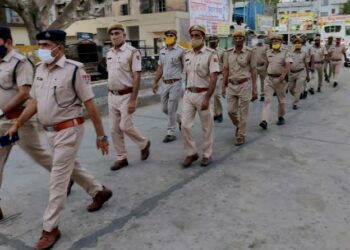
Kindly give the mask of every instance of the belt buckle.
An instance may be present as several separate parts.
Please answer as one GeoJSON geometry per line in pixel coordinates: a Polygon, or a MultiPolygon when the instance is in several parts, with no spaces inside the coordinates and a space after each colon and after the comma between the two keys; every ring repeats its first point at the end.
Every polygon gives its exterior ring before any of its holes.
{"type": "Polygon", "coordinates": [[[55,132],[55,130],[54,126],[45,126],[45,130],[49,132],[55,132]]]}
{"type": "Polygon", "coordinates": [[[119,95],[119,91],[115,90],[112,90],[112,93],[115,95],[119,96],[120,94],[119,95]]]}
{"type": "Polygon", "coordinates": [[[233,81],[233,85],[239,85],[240,84],[238,80],[233,80],[232,83],[233,81]]]}
{"type": "Polygon", "coordinates": [[[198,93],[197,88],[195,87],[190,87],[190,91],[193,93],[198,93]]]}

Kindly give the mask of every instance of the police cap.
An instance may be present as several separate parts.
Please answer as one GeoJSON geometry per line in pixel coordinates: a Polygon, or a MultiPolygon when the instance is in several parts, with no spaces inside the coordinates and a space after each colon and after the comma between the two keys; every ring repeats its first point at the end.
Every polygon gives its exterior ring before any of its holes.
{"type": "Polygon", "coordinates": [[[282,41],[283,39],[282,35],[276,34],[274,34],[272,35],[270,40],[278,40],[282,41]]]}
{"type": "Polygon", "coordinates": [[[238,30],[233,33],[233,37],[245,37],[245,31],[241,30],[238,30]]]}
{"type": "Polygon", "coordinates": [[[302,43],[303,41],[304,40],[300,37],[296,37],[294,41],[294,43],[302,43]]]}
{"type": "Polygon", "coordinates": [[[48,40],[56,42],[64,42],[66,38],[66,32],[62,30],[46,30],[42,32],[41,32],[36,35],[36,39],[39,40],[48,40]]]}
{"type": "Polygon", "coordinates": [[[113,30],[120,30],[125,31],[125,29],[123,25],[119,23],[116,23],[112,25],[107,29],[107,33],[109,33],[113,30]]]}
{"type": "Polygon", "coordinates": [[[0,38],[5,39],[3,40],[8,39],[12,39],[11,32],[11,30],[7,27],[0,26],[0,38]]]}
{"type": "Polygon", "coordinates": [[[191,33],[193,31],[199,31],[203,33],[204,35],[206,34],[206,30],[204,26],[200,25],[194,25],[189,28],[189,33],[191,33]]]}
{"type": "Polygon", "coordinates": [[[177,31],[175,30],[168,30],[164,32],[164,34],[165,36],[169,34],[173,34],[173,35],[177,36],[177,31]]]}
{"type": "Polygon", "coordinates": [[[219,39],[220,38],[216,35],[210,35],[208,38],[209,41],[213,41],[214,40],[215,41],[219,39]]]}

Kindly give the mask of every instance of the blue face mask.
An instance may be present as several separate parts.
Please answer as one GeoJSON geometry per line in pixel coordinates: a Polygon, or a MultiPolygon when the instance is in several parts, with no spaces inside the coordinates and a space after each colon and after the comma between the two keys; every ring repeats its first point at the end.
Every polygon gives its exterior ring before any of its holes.
{"type": "Polygon", "coordinates": [[[4,45],[0,45],[0,59],[3,59],[6,55],[8,51],[8,50],[4,45]]]}
{"type": "Polygon", "coordinates": [[[264,44],[264,39],[258,39],[258,44],[264,44]]]}
{"type": "Polygon", "coordinates": [[[49,49],[38,49],[36,52],[36,56],[43,62],[47,64],[51,64],[55,59],[56,58],[51,55],[52,51],[56,49],[57,47],[51,50],[49,49]]]}

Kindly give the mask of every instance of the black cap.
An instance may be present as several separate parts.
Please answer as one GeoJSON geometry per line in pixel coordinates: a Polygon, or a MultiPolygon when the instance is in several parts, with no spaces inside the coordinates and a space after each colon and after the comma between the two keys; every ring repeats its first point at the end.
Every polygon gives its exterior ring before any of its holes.
{"type": "Polygon", "coordinates": [[[58,42],[64,42],[66,37],[66,32],[62,30],[46,30],[42,32],[41,32],[36,35],[36,39],[39,40],[48,40],[58,42]]]}
{"type": "Polygon", "coordinates": [[[0,38],[5,39],[12,39],[11,32],[11,30],[7,27],[0,26],[0,38]]]}

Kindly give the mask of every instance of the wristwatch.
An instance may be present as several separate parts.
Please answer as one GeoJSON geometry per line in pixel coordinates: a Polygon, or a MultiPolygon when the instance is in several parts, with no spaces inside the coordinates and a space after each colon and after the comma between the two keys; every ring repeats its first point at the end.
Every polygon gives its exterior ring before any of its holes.
{"type": "Polygon", "coordinates": [[[104,135],[102,136],[97,136],[97,140],[100,141],[104,142],[108,141],[108,136],[104,135]]]}
{"type": "Polygon", "coordinates": [[[0,109],[0,119],[4,117],[5,116],[5,112],[4,114],[3,110],[0,109]]]}

